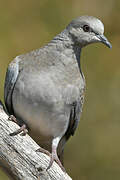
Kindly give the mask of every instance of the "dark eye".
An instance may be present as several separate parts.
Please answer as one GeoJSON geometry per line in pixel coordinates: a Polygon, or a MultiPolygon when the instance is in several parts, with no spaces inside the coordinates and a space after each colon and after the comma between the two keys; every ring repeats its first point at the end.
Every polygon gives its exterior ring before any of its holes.
{"type": "Polygon", "coordinates": [[[90,27],[88,25],[84,25],[83,28],[84,31],[86,32],[90,32],[90,27]]]}

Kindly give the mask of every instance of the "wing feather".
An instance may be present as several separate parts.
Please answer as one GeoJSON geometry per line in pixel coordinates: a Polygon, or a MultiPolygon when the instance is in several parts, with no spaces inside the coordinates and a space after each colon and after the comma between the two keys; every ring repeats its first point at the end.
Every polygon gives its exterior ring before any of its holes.
{"type": "Polygon", "coordinates": [[[20,60],[17,56],[9,65],[7,69],[5,81],[4,92],[4,96],[5,104],[9,113],[11,114],[13,113],[12,104],[12,94],[14,87],[15,84],[18,77],[19,71],[19,62],[20,60]]]}

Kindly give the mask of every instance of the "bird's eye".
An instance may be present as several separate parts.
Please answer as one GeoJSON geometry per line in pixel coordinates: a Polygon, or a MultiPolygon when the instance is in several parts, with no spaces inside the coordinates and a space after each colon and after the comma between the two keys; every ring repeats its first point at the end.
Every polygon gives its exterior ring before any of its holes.
{"type": "Polygon", "coordinates": [[[90,32],[90,27],[88,25],[84,25],[83,28],[84,31],[86,32],[90,32]]]}

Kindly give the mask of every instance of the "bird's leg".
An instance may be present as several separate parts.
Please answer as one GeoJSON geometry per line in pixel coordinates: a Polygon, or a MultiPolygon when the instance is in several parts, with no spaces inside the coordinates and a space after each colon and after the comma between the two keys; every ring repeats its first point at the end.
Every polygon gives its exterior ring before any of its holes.
{"type": "Polygon", "coordinates": [[[12,133],[10,133],[10,136],[14,136],[22,132],[24,133],[21,135],[25,135],[29,132],[28,131],[25,124],[23,124],[20,128],[12,133]]]}
{"type": "Polygon", "coordinates": [[[57,138],[53,139],[52,144],[52,151],[50,159],[49,165],[46,170],[49,170],[51,167],[54,161],[58,162],[57,163],[64,172],[66,172],[66,171],[59,159],[57,153],[57,149],[60,139],[58,136],[57,138]]]}

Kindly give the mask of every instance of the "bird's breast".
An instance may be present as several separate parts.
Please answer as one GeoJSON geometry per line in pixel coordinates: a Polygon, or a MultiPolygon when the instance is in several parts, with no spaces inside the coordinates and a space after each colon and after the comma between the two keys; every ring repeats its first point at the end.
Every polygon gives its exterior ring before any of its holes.
{"type": "Polygon", "coordinates": [[[56,76],[52,74],[44,72],[39,74],[39,72],[37,73],[29,73],[25,70],[19,77],[15,85],[12,98],[13,103],[13,107],[15,115],[18,119],[22,119],[29,127],[33,132],[39,136],[44,137],[46,137],[46,139],[59,136],[63,136],[65,133],[68,127],[71,108],[72,103],[77,100],[80,94],[80,89],[83,88],[83,82],[76,79],[74,84],[70,84],[72,83],[66,81],[62,83],[61,84],[62,78],[61,80],[57,73],[56,76]]]}

